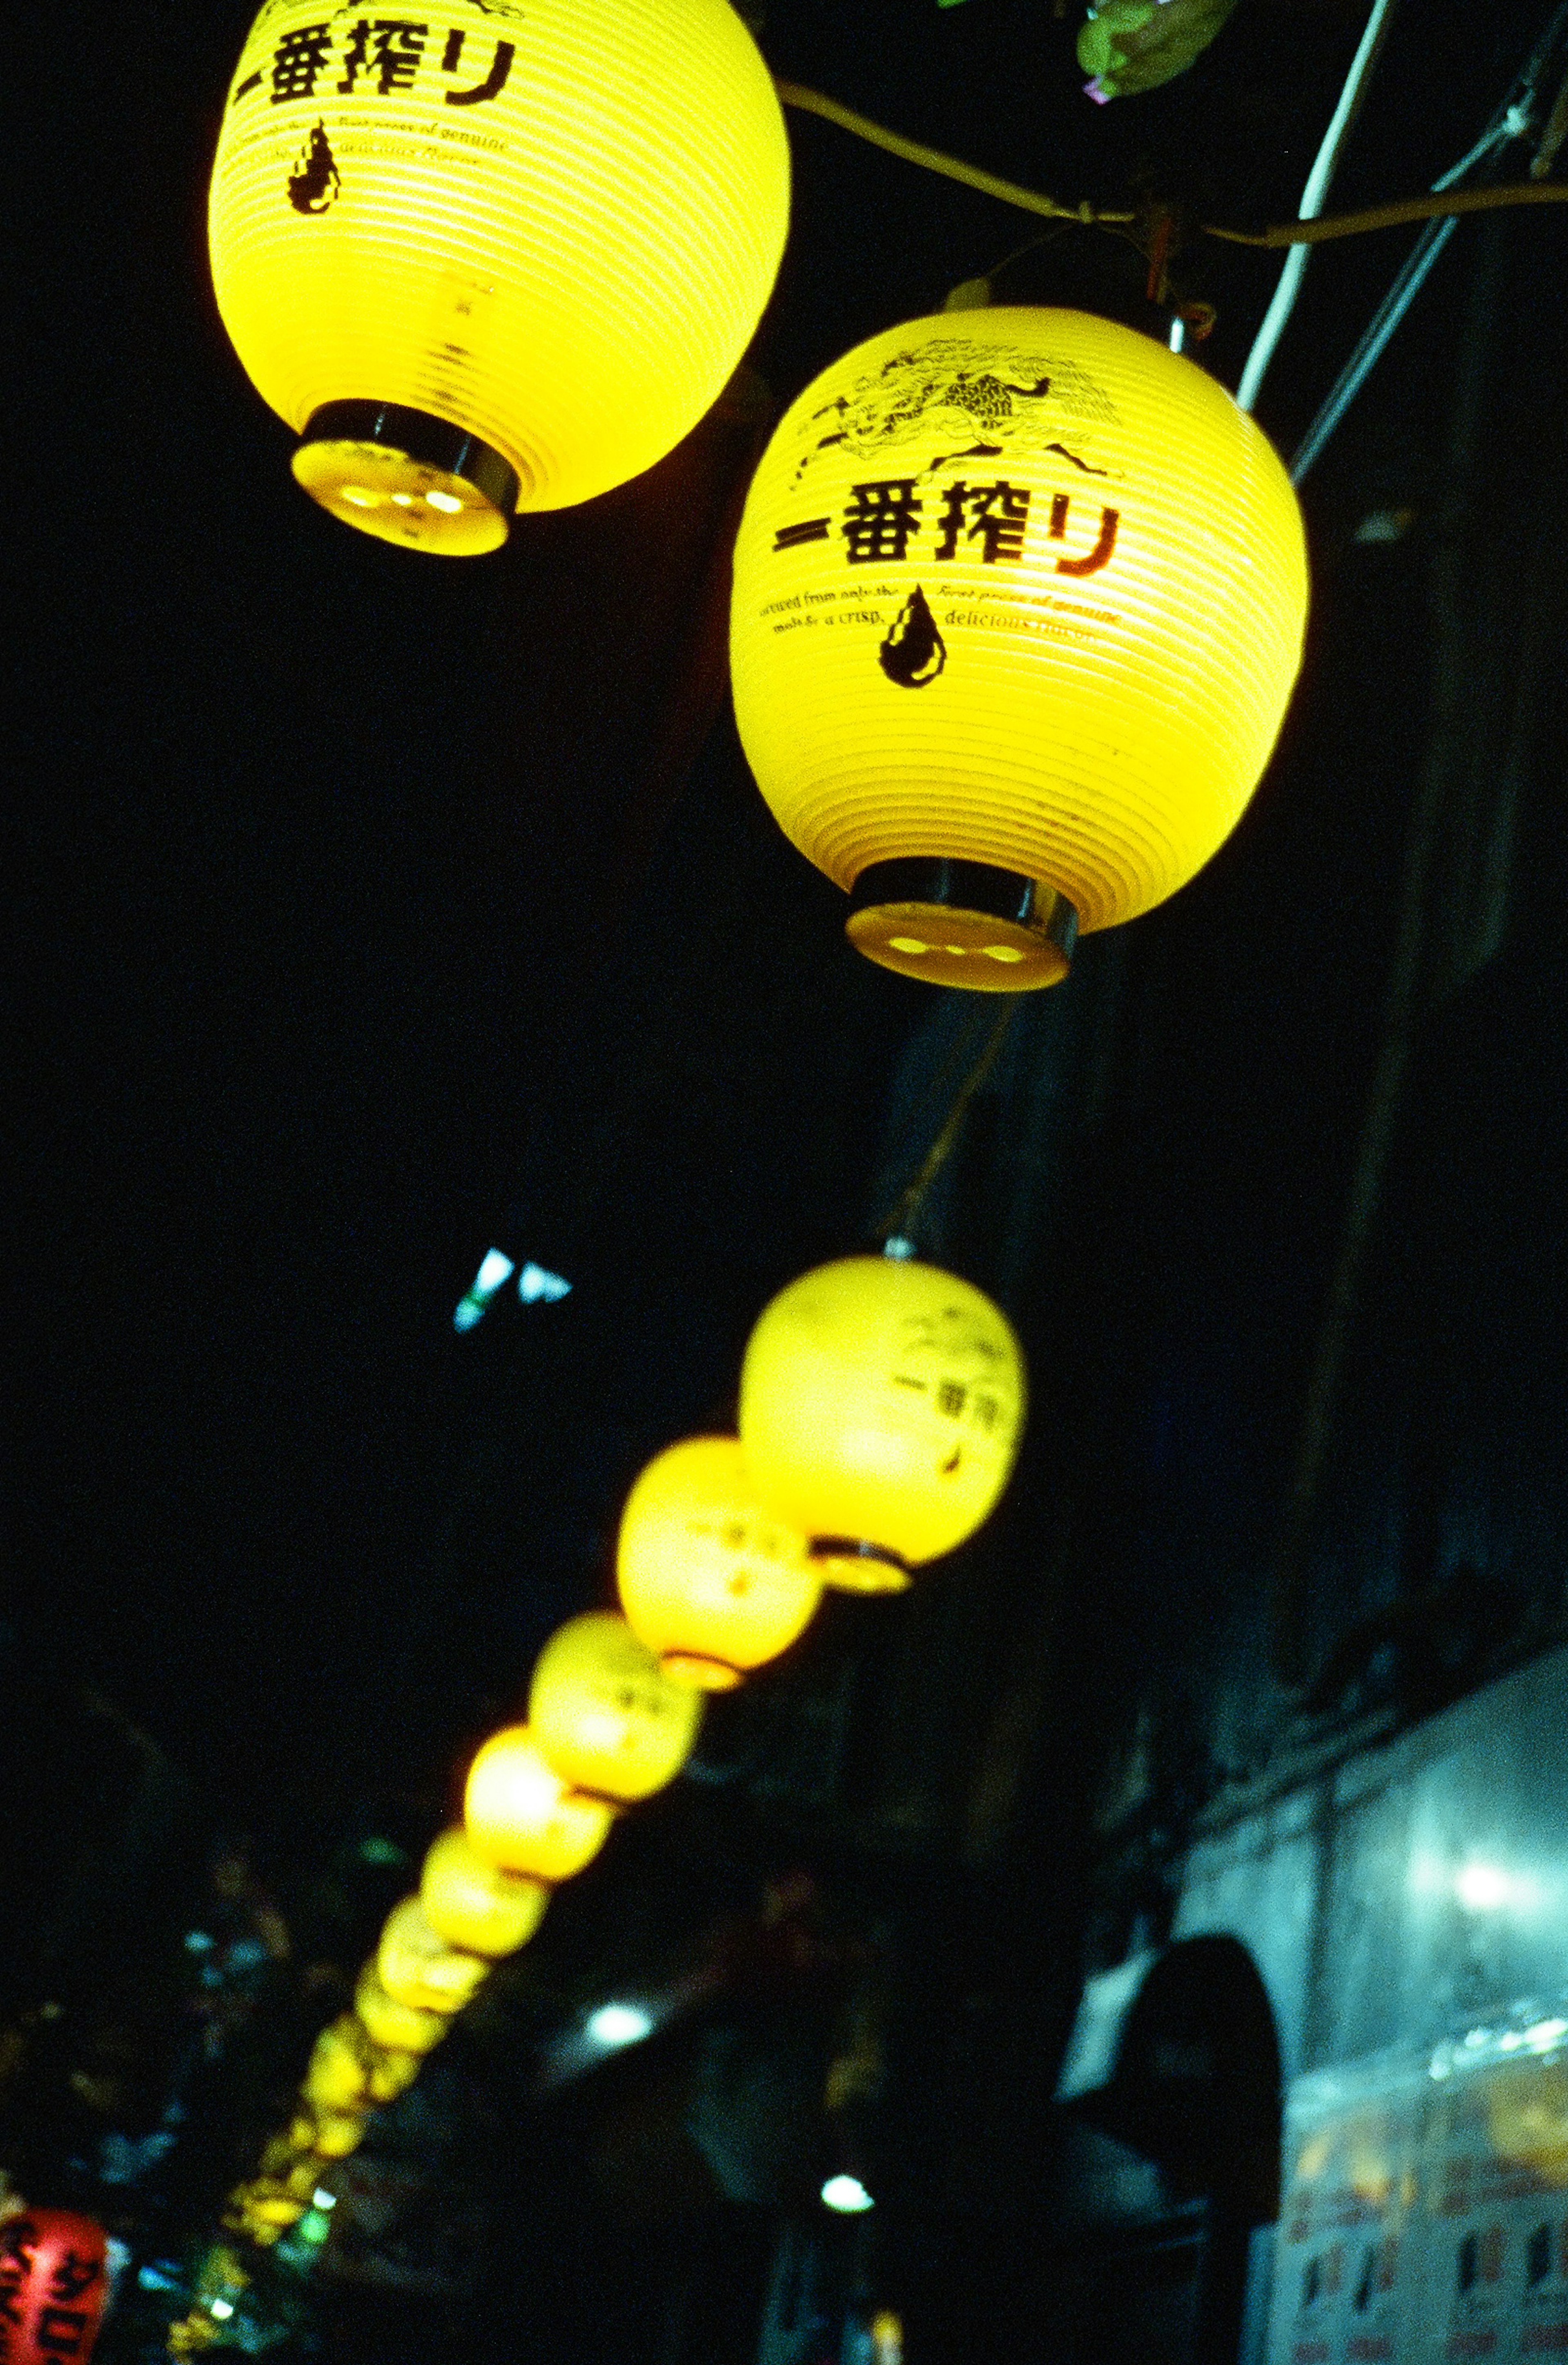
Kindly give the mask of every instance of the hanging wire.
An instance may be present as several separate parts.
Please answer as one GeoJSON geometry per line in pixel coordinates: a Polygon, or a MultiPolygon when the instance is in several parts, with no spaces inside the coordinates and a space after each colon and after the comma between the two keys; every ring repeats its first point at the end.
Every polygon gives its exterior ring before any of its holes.
{"type": "MultiPolygon", "coordinates": [[[[987,173],[962,161],[893,132],[822,94],[782,79],[775,84],[783,105],[817,115],[888,152],[1031,213],[1081,226],[1125,231],[1145,219],[1143,212],[1100,210],[1084,200],[1075,207],[987,173]]],[[[1568,202],[1568,183],[1533,182],[1398,200],[1341,216],[1292,220],[1253,233],[1212,224],[1202,225],[1204,234],[1243,246],[1275,250],[1305,245],[1434,219],[1502,207],[1568,202]]]]}
{"type": "Polygon", "coordinates": [[[970,1104],[995,1066],[1021,997],[1009,996],[980,1054],[961,1083],[944,1121],[915,1175],[876,1229],[889,1255],[906,1256],[912,1253],[909,1233],[935,1182],[958,1141],[970,1104]]]}
{"type": "MultiPolygon", "coordinates": [[[[1291,464],[1292,481],[1299,486],[1317,460],[1397,330],[1457,226],[1453,216],[1428,224],[1309,427],[1291,464]]],[[[1531,129],[1541,80],[1568,35],[1568,4],[1559,9],[1484,132],[1465,156],[1433,184],[1434,193],[1444,193],[1471,171],[1531,129]]],[[[1531,167],[1532,181],[1547,151],[1558,109],[1554,107],[1531,167]]]]}
{"type": "Polygon", "coordinates": [[[859,138],[896,156],[1025,210],[1055,219],[1077,221],[1089,226],[1099,222],[1129,224],[1135,218],[1131,212],[1101,213],[1085,202],[1073,208],[1050,196],[991,174],[935,149],[902,137],[826,95],[790,81],[779,80],[775,86],[783,105],[816,115],[859,138]]]}
{"type": "MultiPolygon", "coordinates": [[[[1308,177],[1298,210],[1303,220],[1321,216],[1326,196],[1385,39],[1395,0],[1375,0],[1333,116],[1308,177]]],[[[1244,368],[1237,396],[1238,406],[1248,412],[1253,409],[1264,377],[1295,304],[1308,259],[1306,244],[1294,244],[1244,368]]]]}

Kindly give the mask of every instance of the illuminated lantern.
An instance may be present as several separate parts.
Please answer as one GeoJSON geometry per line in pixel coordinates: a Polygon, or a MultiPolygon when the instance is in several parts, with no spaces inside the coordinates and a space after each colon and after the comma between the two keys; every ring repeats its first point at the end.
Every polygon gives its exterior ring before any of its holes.
{"type": "Polygon", "coordinates": [[[389,2052],[424,2055],[447,2034],[450,2023],[448,2015],[424,2007],[396,2001],[383,1986],[374,1957],[363,1967],[355,1992],[355,2011],[375,2045],[389,2052]]]}
{"type": "Polygon", "coordinates": [[[501,1729],[484,1743],[471,1766],[465,1795],[465,1829],[477,1856],[506,1871],[532,1874],[536,1879],[557,1883],[580,1872],[604,1844],[615,1812],[607,1802],[573,1789],[545,1761],[526,1724],[501,1729]]]}
{"type": "Polygon", "coordinates": [[[431,1924],[419,1896],[411,1896],[394,1908],[384,1927],[376,1956],[376,1970],[382,1985],[394,2001],[437,2012],[456,2013],[469,2001],[491,1967],[487,1959],[450,1945],[431,1924]]]}
{"type": "Polygon", "coordinates": [[[209,240],[218,307],[245,369],[263,398],[303,437],[293,464],[299,483],[338,517],[384,539],[446,555],[474,555],[503,543],[513,510],[558,510],[630,480],[671,451],[710,408],[742,359],[773,284],[787,231],[790,158],[772,79],[728,0],[448,0],[428,22],[378,19],[303,0],[268,0],[247,39],[230,92],[211,180],[209,240]]]}
{"type": "Polygon", "coordinates": [[[633,1488],[622,1515],[617,1552],[617,1582],[628,1621],[670,1675],[681,1683],[711,1690],[731,1689],[750,1671],[778,1655],[805,1630],[820,1601],[823,1577],[809,1558],[806,1538],[761,1503],[735,1438],[690,1438],[665,1451],[644,1468],[633,1488]]]}
{"type": "Polygon", "coordinates": [[[695,1742],[703,1709],[700,1694],[666,1676],[657,1658],[616,1613],[596,1610],[568,1620],[551,1637],[537,1661],[529,1698],[529,1725],[541,1753],[559,1775],[578,1788],[624,1803],[648,1797],[669,1782],[686,1761],[695,1742]]]}
{"type": "Polygon", "coordinates": [[[319,2108],[340,2111],[368,2109],[373,2099],[371,2092],[372,2048],[366,2033],[355,2014],[348,2012],[320,2031],[312,2051],[301,2091],[306,2102],[319,2108]]]}
{"type": "Polygon", "coordinates": [[[1169,897],[1212,856],[1238,821],[1271,752],[1299,666],[1308,590],[1302,520],[1286,472],[1259,428],[1204,370],[1131,329],[1064,308],[997,308],[912,321],[860,344],[808,387],[778,425],[751,488],[734,555],[731,667],[739,732],[760,790],[790,839],[853,899],[847,931],[859,950],[884,966],[944,984],[1006,992],[1054,983],[1067,973],[1075,935],[1126,921],[1169,897]]]}
{"type": "Polygon", "coordinates": [[[335,2110],[324,2106],[308,2105],[301,2109],[290,2124],[289,2138],[300,2150],[312,2152],[319,2158],[334,2159],[348,2157],[362,2140],[370,2113],[369,2106],[355,2110],[335,2110]]]}
{"type": "Polygon", "coordinates": [[[460,1826],[440,1833],[424,1858],[420,1894],[426,1918],[438,1935],[454,1946],[491,1959],[508,1955],[524,1945],[535,1933],[548,1902],[549,1889],[541,1879],[495,1867],[476,1852],[460,1826]]]}
{"type": "Polygon", "coordinates": [[[748,1470],[765,1500],[807,1532],[828,1582],[845,1589],[876,1591],[902,1588],[911,1567],[953,1550],[980,1527],[1004,1490],[1016,1453],[1025,1412],[1025,1375],[1021,1349],[1005,1317],[982,1292],[922,1261],[862,1255],[829,1263],[791,1283],[766,1307],[748,1341],[741,1376],[739,1426],[748,1470]]]}
{"type": "Polygon", "coordinates": [[[226,2214],[232,2218],[236,2230],[243,2230],[264,2245],[304,2217],[309,2201],[269,2189],[259,2179],[235,2192],[232,2210],[226,2214]]]}
{"type": "Polygon", "coordinates": [[[103,2229],[92,2218],[66,2210],[37,2207],[0,2222],[0,2353],[9,2365],[58,2365],[62,2358],[84,2365],[94,2345],[106,2299],[106,2239],[103,2229]]]}

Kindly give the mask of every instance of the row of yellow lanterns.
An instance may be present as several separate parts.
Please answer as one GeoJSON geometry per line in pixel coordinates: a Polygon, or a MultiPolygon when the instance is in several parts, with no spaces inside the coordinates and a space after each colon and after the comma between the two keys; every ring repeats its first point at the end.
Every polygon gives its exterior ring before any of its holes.
{"type": "Polygon", "coordinates": [[[603,1845],[618,1814],[664,1788],[680,1770],[698,1738],[704,1692],[728,1688],[790,1647],[812,1618],[825,1586],[887,1592],[974,1533],[1000,1498],[1014,1462],[1025,1410],[1024,1359],[1006,1318],[979,1289],[924,1261],[862,1255],[823,1266],[787,1286],[764,1311],[748,1343],[741,1377],[738,1437],[689,1438],[659,1453],[633,1485],[616,1545],[620,1611],[594,1610],[567,1620],[543,1646],[532,1678],[525,1721],[498,1731],[479,1749],[466,1778],[463,1823],[440,1833],[425,1857],[418,1890],[395,1907],[357,1983],[353,2005],[319,2034],[290,2125],[267,2146],[257,2175],[230,2195],[228,2226],[268,2246],[306,2214],[323,2175],[358,2145],[371,2113],[403,2091],[494,1966],[533,1936],[555,1885],[583,1870],[603,1845]]]}
{"type": "MultiPolygon", "coordinates": [[[[1191,879],[1234,827],[1272,749],[1300,660],[1307,590],[1303,524],[1285,471],[1258,427],[1201,367],[1132,330],[1072,310],[1002,307],[920,319],[872,338],[823,371],[781,420],[752,486],[736,547],[731,655],[740,734],[763,794],[791,841],[852,896],[851,940],[880,964],[941,982],[1010,992],[1062,978],[1077,935],[1134,917],[1191,879]]],[[[268,0],[230,85],[211,185],[210,241],[218,302],[244,368],[299,437],[295,475],[333,513],[366,532],[424,551],[469,555],[504,542],[512,513],[581,502],[653,465],[699,421],[741,361],[772,287],[789,224],[789,154],[778,95],[747,29],[725,0],[452,0],[428,23],[323,13],[313,0],[268,0]]]]}

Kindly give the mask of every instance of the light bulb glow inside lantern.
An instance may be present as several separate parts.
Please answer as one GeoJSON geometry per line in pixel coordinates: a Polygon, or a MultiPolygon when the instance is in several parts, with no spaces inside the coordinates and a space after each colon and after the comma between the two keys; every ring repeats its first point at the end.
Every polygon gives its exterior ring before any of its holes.
{"type": "Polygon", "coordinates": [[[830,1586],[856,1591],[900,1590],[913,1567],[953,1550],[980,1526],[1002,1495],[1014,1463],[1025,1408],[1025,1372],[1018,1340],[1000,1310],[974,1286],[913,1257],[847,1258],[817,1269],[787,1286],[765,1309],[748,1341],[741,1376],[739,1423],[746,1465],[765,1500],[813,1539],[812,1553],[830,1586]]]}
{"type": "Polygon", "coordinates": [[[605,1843],[615,1813],[607,1802],[573,1789],[545,1760],[527,1725],[507,1727],[488,1738],[474,1759],[465,1794],[465,1827],[473,1849],[486,1863],[554,1883],[572,1877],[584,1868],[605,1843]]]}
{"type": "Polygon", "coordinates": [[[805,1536],[761,1501],[736,1439],[704,1436],[684,1440],[655,1457],[640,1474],[624,1508],[617,1547],[617,1584],[629,1625],[677,1681],[704,1689],[731,1689],[749,1672],[781,1653],[803,1631],[819,1604],[823,1580],[810,1560],[805,1536]]]}
{"type": "Polygon", "coordinates": [[[827,2179],[822,2186],[820,2197],[823,2205],[837,2214],[861,2214],[874,2207],[873,2197],[858,2178],[842,2172],[827,2179]]]}
{"type": "Polygon", "coordinates": [[[711,406],[743,358],[775,278],[788,225],[789,153],[779,101],[751,35],[725,0],[532,0],[526,10],[451,0],[431,24],[324,13],[313,0],[269,0],[248,37],[228,98],[210,188],[209,239],[218,306],[243,365],[263,398],[302,435],[294,474],[313,498],[348,523],[401,545],[449,555],[477,555],[504,542],[512,511],[575,504],[631,479],[671,451],[711,406]]]}
{"type": "Polygon", "coordinates": [[[1271,755],[1300,661],[1308,587],[1301,515],[1285,471],[1259,428],[1203,369],[1138,332],[1084,313],[1045,308],[995,308],[916,320],[868,340],[819,375],[781,420],[752,484],[735,548],[731,640],[736,723],[759,788],[789,838],[853,897],[847,933],[870,959],[937,983],[1007,992],[1055,983],[1067,973],[1077,933],[1117,924],[1161,902],[1198,870],[1234,827],[1271,755]]]}
{"type": "Polygon", "coordinates": [[[622,2002],[611,2002],[599,2007],[588,2018],[585,2033],[592,2042],[607,2050],[621,2048],[644,2041],[653,2032],[654,2023],[650,2015],[640,2007],[622,2002]]]}

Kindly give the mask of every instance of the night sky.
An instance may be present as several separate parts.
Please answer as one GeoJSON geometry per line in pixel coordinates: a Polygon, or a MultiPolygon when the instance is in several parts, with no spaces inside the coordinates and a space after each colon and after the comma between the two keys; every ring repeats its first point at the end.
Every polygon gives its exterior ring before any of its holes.
{"type": "MultiPolygon", "coordinates": [[[[141,1723],[238,1826],[350,1816],[363,1799],[423,1785],[516,1699],[539,1640],[562,1615],[601,1596],[618,1504],[642,1460],[678,1434],[729,1420],[740,1346],[760,1304],[790,1274],[867,1237],[900,1060],[929,1009],[924,991],[864,965],[842,939],[839,898],[780,838],[746,777],[723,706],[723,550],[758,432],[742,408],[712,418],[651,476],[579,512],[521,521],[504,554],[472,565],[420,560],[342,531],[294,488],[287,432],[247,385],[217,319],[204,258],[205,181],[245,6],[153,0],[113,28],[82,6],[28,18],[11,303],[13,499],[23,518],[21,660],[12,695],[17,1158],[14,1531],[4,1644],[12,1666],[94,1684],[141,1723]],[[502,1304],[465,1339],[451,1312],[493,1240],[569,1275],[574,1295],[555,1308],[502,1304]]],[[[1235,1254],[1318,1281],[1338,1202],[1308,1189],[1284,1219],[1260,1141],[1290,1147],[1305,1098],[1348,1138],[1384,926],[1426,664],[1421,593],[1367,577],[1350,536],[1367,511],[1439,494],[1454,280],[1435,283],[1305,497],[1319,599],[1305,679],[1277,774],[1214,871],[1162,921],[1193,1091],[1168,1066],[1147,1157],[1181,1162],[1179,1107],[1230,1142],[1201,1190],[1192,1160],[1170,1221],[1202,1265],[1216,1196],[1235,1254]],[[1334,837],[1344,845],[1339,910],[1292,902],[1334,837]],[[1255,944],[1273,1000],[1213,954],[1255,944]],[[1247,1138],[1226,1135],[1226,1093],[1249,1097],[1247,1138]]],[[[1153,191],[1242,227],[1292,212],[1363,13],[1337,0],[1248,0],[1204,63],[1164,93],[1095,110],[1046,0],[772,0],[763,36],[769,64],[913,135],[1070,200],[1153,191]]],[[[1028,219],[794,117],[795,230],[752,360],[779,407],[852,341],[920,312],[1038,234],[1028,219]]],[[[1336,194],[1345,207],[1423,187],[1470,143],[1543,16],[1538,0],[1402,11],[1336,194]]],[[[1405,251],[1398,237],[1318,254],[1259,414],[1288,454],[1405,251]]],[[[1132,247],[1078,230],[1055,233],[1004,278],[1009,299],[1085,303],[1150,326],[1132,247]]],[[[1234,385],[1278,262],[1200,242],[1178,273],[1221,317],[1203,359],[1234,385]]],[[[1561,225],[1532,216],[1506,230],[1518,290],[1562,251],[1561,225]]],[[[1159,1322],[1185,1317],[1173,1284],[1127,1365],[1146,1369],[1159,1322]]]]}

